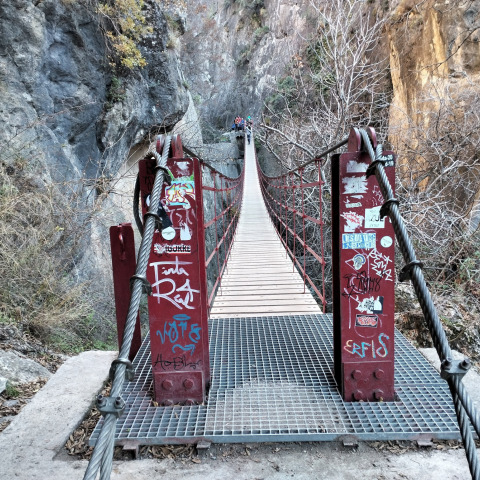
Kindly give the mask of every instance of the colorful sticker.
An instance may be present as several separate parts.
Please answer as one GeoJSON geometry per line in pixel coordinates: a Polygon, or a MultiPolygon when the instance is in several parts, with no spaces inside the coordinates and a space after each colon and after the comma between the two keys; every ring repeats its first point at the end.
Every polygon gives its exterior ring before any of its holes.
{"type": "Polygon", "coordinates": [[[354,212],[346,212],[341,215],[346,221],[346,223],[344,227],[344,231],[347,232],[354,232],[357,228],[361,228],[363,224],[363,221],[364,217],[354,212]]]}
{"type": "Polygon", "coordinates": [[[353,263],[353,268],[358,271],[359,270],[361,269],[366,262],[366,259],[364,255],[360,254],[356,254],[352,259],[353,263]]]}
{"type": "Polygon", "coordinates": [[[189,195],[193,199],[195,198],[195,194],[194,181],[189,179],[175,179],[170,186],[165,187],[165,197],[167,206],[182,206],[187,209],[190,208],[190,203],[188,199],[189,195]]]}
{"type": "Polygon", "coordinates": [[[378,319],[377,315],[373,315],[357,314],[356,316],[355,325],[357,326],[364,327],[377,328],[378,324],[378,319]]]}
{"type": "Polygon", "coordinates": [[[342,235],[342,249],[374,249],[376,245],[376,233],[347,233],[342,235]]]}

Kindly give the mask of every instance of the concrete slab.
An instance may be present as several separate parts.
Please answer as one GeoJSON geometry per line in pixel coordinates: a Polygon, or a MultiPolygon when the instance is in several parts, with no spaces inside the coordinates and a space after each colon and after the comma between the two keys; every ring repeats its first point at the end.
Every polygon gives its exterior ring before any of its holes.
{"type": "MultiPolygon", "coordinates": [[[[170,480],[221,480],[234,477],[238,480],[284,480],[288,479],[305,480],[324,478],[335,480],[366,478],[389,480],[400,479],[431,480],[433,471],[436,480],[463,480],[471,477],[463,450],[441,450],[431,449],[410,451],[401,455],[377,450],[367,443],[360,443],[358,449],[347,449],[337,443],[313,443],[254,444],[237,446],[235,455],[226,454],[232,447],[228,445],[213,445],[202,459],[188,460],[144,460],[115,462],[111,480],[147,480],[164,478],[170,480]]],[[[86,414],[107,376],[110,363],[116,356],[116,352],[86,352],[66,362],[0,436],[0,450],[2,457],[0,465],[0,480],[82,480],[88,462],[74,460],[62,453],[64,444],[70,434],[86,414]]]]}
{"type": "Polygon", "coordinates": [[[82,478],[81,468],[76,475],[76,463],[54,462],[54,458],[63,447],[71,432],[76,428],[92,405],[96,394],[102,387],[108,376],[110,364],[117,356],[116,352],[90,351],[69,359],[63,364],[57,372],[22,410],[0,435],[0,450],[2,457],[0,472],[0,479],[41,479],[62,478],[67,479],[82,478]],[[63,472],[61,477],[53,476],[56,470],[63,472]],[[64,469],[68,464],[68,473],[64,469]]]}

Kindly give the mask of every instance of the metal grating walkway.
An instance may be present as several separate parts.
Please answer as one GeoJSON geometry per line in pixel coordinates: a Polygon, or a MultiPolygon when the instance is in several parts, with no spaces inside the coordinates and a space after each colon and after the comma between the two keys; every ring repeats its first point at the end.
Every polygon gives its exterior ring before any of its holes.
{"type": "MultiPolygon", "coordinates": [[[[398,401],[386,403],[345,403],[337,391],[332,372],[332,315],[315,315],[212,319],[209,323],[212,382],[207,404],[198,406],[155,407],[152,403],[152,383],[149,338],[145,340],[135,360],[136,375],[134,381],[125,383],[122,395],[126,402],[125,414],[117,421],[116,445],[131,443],[143,445],[157,444],[196,443],[202,438],[217,443],[284,441],[329,441],[351,436],[363,440],[392,440],[428,438],[459,439],[458,427],[447,384],[417,350],[397,331],[395,338],[396,357],[395,382],[398,401]]],[[[99,422],[90,440],[91,445],[95,444],[101,424],[99,422]]]]}

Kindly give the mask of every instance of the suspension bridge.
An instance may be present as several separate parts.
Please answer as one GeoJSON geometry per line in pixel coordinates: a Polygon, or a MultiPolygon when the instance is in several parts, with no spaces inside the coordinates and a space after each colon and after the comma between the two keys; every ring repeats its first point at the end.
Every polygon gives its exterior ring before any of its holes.
{"type": "Polygon", "coordinates": [[[110,396],[96,399],[103,416],[90,440],[95,449],[84,479],[111,478],[113,445],[136,449],[139,445],[300,441],[416,440],[463,439],[472,478],[480,479],[480,471],[473,437],[480,429],[479,417],[461,381],[470,366],[468,359],[454,361],[422,274],[422,263],[416,258],[394,196],[394,155],[378,144],[373,131],[352,129],[349,138],[298,168],[276,178],[265,177],[258,164],[253,143],[245,145],[244,169],[238,178],[229,178],[183,148],[178,138],[162,137],[140,166],[136,203],[138,221],[143,237],[136,265],[132,237],[128,226],[112,227],[111,233],[118,320],[122,341],[119,356],[112,366],[113,385],[110,396]],[[412,281],[442,363],[441,377],[393,325],[393,237],[397,240],[406,264],[399,278],[412,281]],[[331,156],[333,315],[327,312],[323,219],[324,157],[347,144],[347,153],[331,156]],[[149,294],[150,335],[140,339],[137,314],[142,294],[149,294]],[[131,286],[131,298],[128,305],[117,300],[125,297],[131,286]]]}

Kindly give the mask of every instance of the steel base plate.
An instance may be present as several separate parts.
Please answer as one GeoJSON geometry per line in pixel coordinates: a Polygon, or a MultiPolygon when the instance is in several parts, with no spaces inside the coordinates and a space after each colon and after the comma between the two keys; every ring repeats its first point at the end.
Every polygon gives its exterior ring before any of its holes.
{"type": "MultiPolygon", "coordinates": [[[[214,319],[209,322],[212,381],[206,405],[190,406],[154,407],[152,400],[152,381],[149,338],[146,338],[134,362],[136,373],[134,381],[125,383],[122,396],[126,402],[125,414],[118,420],[115,439],[117,445],[133,443],[143,445],[196,443],[203,439],[217,443],[289,441],[328,441],[346,439],[377,440],[460,439],[455,413],[447,384],[417,350],[397,330],[395,338],[395,387],[399,401],[372,403],[345,403],[338,392],[333,376],[332,315],[316,315],[214,319]]],[[[90,445],[95,445],[102,423],[101,419],[90,440],[90,445]]]]}

